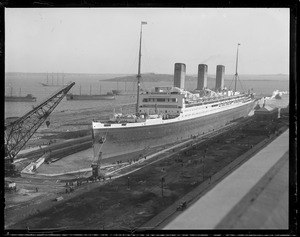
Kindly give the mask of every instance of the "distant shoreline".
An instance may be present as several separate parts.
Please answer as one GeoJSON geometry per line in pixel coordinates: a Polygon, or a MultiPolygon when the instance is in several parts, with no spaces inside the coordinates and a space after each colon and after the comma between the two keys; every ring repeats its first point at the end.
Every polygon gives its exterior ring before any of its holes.
{"type": "MultiPolygon", "coordinates": [[[[132,76],[137,74],[135,73],[68,73],[64,72],[64,75],[88,75],[92,76],[103,75],[111,76],[109,75],[128,76],[132,76]]],[[[289,74],[241,74],[238,76],[263,76],[261,77],[270,76],[280,76],[289,77],[289,74]]],[[[42,75],[47,74],[47,73],[48,72],[5,72],[5,74],[12,74],[16,75],[23,74],[42,75]]],[[[173,74],[155,73],[142,73],[142,75],[156,75],[173,76],[173,74]]],[[[194,77],[198,77],[197,76],[196,74],[186,74],[186,76],[194,77]]],[[[213,74],[208,74],[208,77],[212,77],[215,75],[213,74]]],[[[234,74],[228,74],[225,76],[234,76],[234,74]]],[[[49,72],[49,75],[53,73],[51,72],[49,72]]],[[[55,72],[53,72],[55,74],[57,73],[55,72]]]]}

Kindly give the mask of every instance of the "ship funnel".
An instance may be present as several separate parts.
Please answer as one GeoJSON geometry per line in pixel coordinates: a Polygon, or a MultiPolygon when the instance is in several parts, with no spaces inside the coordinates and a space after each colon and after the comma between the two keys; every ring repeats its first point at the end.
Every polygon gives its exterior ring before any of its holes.
{"type": "Polygon", "coordinates": [[[184,89],[185,78],[186,70],[186,65],[182,63],[175,63],[174,76],[174,87],[176,87],[184,89]]]}
{"type": "Polygon", "coordinates": [[[216,70],[216,84],[215,89],[216,91],[220,91],[224,89],[224,80],[225,70],[225,66],[221,65],[217,65],[216,70]]]}
{"type": "Polygon", "coordinates": [[[198,67],[198,77],[197,86],[197,90],[202,90],[207,87],[207,74],[208,66],[205,64],[199,64],[198,67]]]}

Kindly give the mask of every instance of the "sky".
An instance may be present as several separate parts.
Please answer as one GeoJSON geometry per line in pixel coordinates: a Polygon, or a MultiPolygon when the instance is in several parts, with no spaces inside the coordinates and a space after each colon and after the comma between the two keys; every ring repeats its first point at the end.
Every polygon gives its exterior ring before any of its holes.
{"type": "Polygon", "coordinates": [[[141,73],[153,73],[174,74],[174,63],[186,63],[186,74],[197,74],[198,64],[208,64],[208,74],[215,74],[217,65],[225,65],[225,74],[235,74],[237,46],[240,42],[238,58],[238,74],[289,74],[289,8],[283,8],[5,8],[5,72],[74,73],[91,73],[136,74],[138,70],[138,56],[141,21],[146,21],[147,25],[142,25],[142,50],[141,73]]]}

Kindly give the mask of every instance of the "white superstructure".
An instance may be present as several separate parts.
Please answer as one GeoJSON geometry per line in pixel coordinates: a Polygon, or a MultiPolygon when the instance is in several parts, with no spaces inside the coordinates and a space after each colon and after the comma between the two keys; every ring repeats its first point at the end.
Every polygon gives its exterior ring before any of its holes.
{"type": "Polygon", "coordinates": [[[218,93],[207,89],[193,93],[184,90],[176,87],[155,87],[152,91],[140,93],[139,116],[134,115],[114,114],[109,121],[105,122],[97,121],[93,121],[93,129],[110,128],[110,129],[117,128],[123,128],[143,126],[148,126],[162,124],[173,123],[179,121],[192,119],[211,114],[222,112],[222,111],[234,108],[253,102],[253,94],[242,94],[228,90],[224,90],[218,93]],[[200,96],[200,94],[205,94],[205,96],[200,96]]]}

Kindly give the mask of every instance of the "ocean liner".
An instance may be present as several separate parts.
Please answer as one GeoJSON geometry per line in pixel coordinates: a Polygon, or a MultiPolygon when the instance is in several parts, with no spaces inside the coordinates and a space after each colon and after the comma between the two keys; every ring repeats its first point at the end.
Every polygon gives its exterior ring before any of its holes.
{"type": "Polygon", "coordinates": [[[5,96],[5,101],[8,102],[36,102],[36,97],[35,97],[31,94],[27,94],[27,96],[5,96]]]}
{"type": "Polygon", "coordinates": [[[224,78],[225,68],[222,64],[217,66],[216,77],[216,85],[213,91],[207,88],[207,65],[203,64],[198,64],[198,74],[197,89],[192,92],[184,90],[186,65],[182,63],[175,63],[174,78],[174,86],[170,87],[156,87],[150,91],[145,91],[140,94],[140,81],[141,75],[140,70],[141,52],[142,26],[141,24],[139,59],[139,64],[137,78],[137,101],[135,114],[118,114],[114,113],[108,121],[100,121],[94,120],[92,123],[93,149],[95,158],[107,159],[111,161],[133,159],[144,156],[151,149],[201,135],[225,125],[231,121],[242,117],[246,117],[253,108],[255,103],[254,94],[251,89],[246,93],[242,93],[224,88],[224,78]]]}

